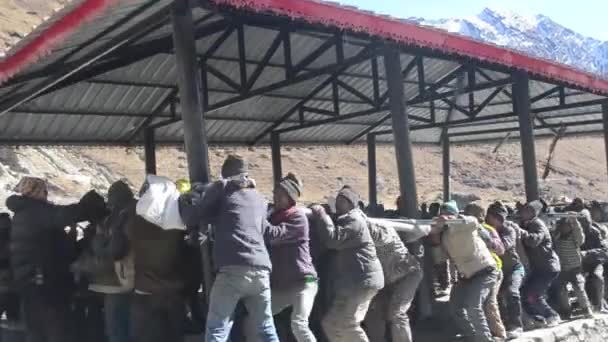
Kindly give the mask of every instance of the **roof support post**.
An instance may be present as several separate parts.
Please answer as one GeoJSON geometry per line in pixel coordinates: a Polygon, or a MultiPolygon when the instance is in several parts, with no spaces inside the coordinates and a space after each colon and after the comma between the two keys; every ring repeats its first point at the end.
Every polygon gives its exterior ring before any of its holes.
{"type": "Polygon", "coordinates": [[[179,96],[181,102],[184,138],[189,170],[189,174],[191,182],[200,182],[205,183],[209,182],[208,149],[203,113],[201,86],[202,82],[197,61],[193,27],[192,13],[187,0],[176,0],[172,12],[173,36],[178,77],[179,96]]]}
{"type": "Polygon", "coordinates": [[[281,180],[282,176],[282,165],[281,152],[280,133],[276,132],[271,132],[271,150],[272,166],[274,185],[278,184],[281,180]]]}
{"type": "MultiPolygon", "coordinates": [[[[201,92],[202,83],[201,74],[197,62],[192,12],[188,0],[174,0],[171,16],[173,28],[173,37],[178,80],[179,95],[181,103],[181,113],[185,146],[189,171],[190,182],[206,183],[210,182],[208,156],[208,145],[203,114],[202,91],[201,92]]],[[[205,239],[200,248],[201,261],[202,271],[202,282],[207,304],[209,303],[211,288],[213,280],[211,254],[211,245],[209,239],[205,239]]],[[[189,227],[191,236],[199,237],[198,227],[189,227]]]]}
{"type": "Polygon", "coordinates": [[[368,173],[369,195],[369,205],[371,210],[375,213],[378,207],[377,190],[377,175],[376,152],[376,136],[373,134],[367,134],[368,164],[368,173]]]}
{"type": "Polygon", "coordinates": [[[535,144],[533,122],[533,118],[531,114],[531,104],[529,92],[529,77],[526,72],[516,71],[513,76],[514,78],[514,83],[512,87],[513,99],[513,110],[518,115],[519,121],[520,141],[522,153],[526,197],[528,202],[540,199],[535,149],[535,144]]]}
{"type": "Polygon", "coordinates": [[[411,218],[416,218],[418,213],[416,183],[413,157],[411,145],[410,130],[405,98],[403,74],[402,76],[399,50],[392,48],[386,48],[384,52],[384,62],[386,70],[389,96],[389,105],[391,114],[398,169],[400,185],[400,190],[403,206],[400,210],[403,216],[411,218]]]}
{"type": "Polygon", "coordinates": [[[145,168],[146,174],[150,174],[155,175],[157,174],[156,155],[156,151],[155,132],[154,128],[146,128],[144,131],[144,144],[145,164],[145,168]]]}
{"type": "Polygon", "coordinates": [[[441,141],[442,147],[442,158],[443,180],[443,198],[444,202],[451,201],[451,164],[450,141],[449,136],[445,133],[441,141]]]}
{"type": "MultiPolygon", "coordinates": [[[[407,112],[404,88],[404,79],[401,68],[400,53],[397,48],[387,46],[384,50],[384,62],[387,80],[389,104],[391,115],[400,186],[401,201],[399,211],[404,217],[418,218],[418,210],[415,171],[411,143],[409,121],[407,112]]],[[[432,281],[433,267],[430,261],[431,253],[425,253],[423,267],[424,271],[423,286],[420,287],[418,313],[420,318],[426,318],[432,316],[433,298],[429,285],[432,281]]]]}
{"type": "Polygon", "coordinates": [[[602,107],[603,127],[605,144],[607,167],[608,165],[608,100],[606,100],[606,101],[602,103],[602,107]]]}

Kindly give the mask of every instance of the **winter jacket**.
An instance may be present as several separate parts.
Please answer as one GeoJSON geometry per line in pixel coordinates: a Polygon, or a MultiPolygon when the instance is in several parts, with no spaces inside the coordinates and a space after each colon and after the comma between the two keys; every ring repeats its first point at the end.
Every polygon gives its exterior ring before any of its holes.
{"type": "Polygon", "coordinates": [[[303,283],[308,278],[316,278],[317,274],[314,266],[310,251],[309,224],[304,212],[295,207],[286,210],[275,212],[270,216],[270,220],[271,224],[279,225],[284,224],[286,233],[283,235],[275,236],[270,239],[272,268],[271,283],[273,289],[288,289],[293,286],[303,283]]]}
{"type": "Polygon", "coordinates": [[[381,264],[377,256],[375,247],[364,215],[359,209],[353,209],[348,213],[338,217],[335,223],[326,215],[321,218],[318,232],[322,242],[327,248],[336,251],[329,258],[329,269],[328,274],[333,277],[332,282],[335,291],[340,291],[359,288],[380,289],[384,287],[384,278],[381,264]]]}
{"type": "MultiPolygon", "coordinates": [[[[134,201],[126,208],[113,210],[107,218],[100,223],[100,228],[93,238],[91,244],[92,253],[107,264],[102,271],[93,275],[90,281],[89,289],[94,292],[109,294],[126,293],[133,289],[120,282],[117,271],[117,267],[126,267],[127,263],[120,264],[121,260],[128,257],[129,252],[128,247],[128,239],[126,235],[126,227],[130,218],[135,215],[135,203],[134,201]]],[[[122,270],[125,272],[132,272],[132,270],[122,270]]]]}
{"type": "Polygon", "coordinates": [[[460,218],[465,218],[466,224],[452,224],[441,233],[441,243],[460,274],[465,278],[470,278],[479,272],[488,268],[497,268],[496,262],[485,243],[479,235],[480,231],[476,218],[465,216],[460,216],[460,218]]]}
{"type": "Polygon", "coordinates": [[[274,239],[285,232],[284,226],[272,226],[266,219],[268,206],[265,200],[254,188],[253,183],[244,183],[240,181],[218,181],[211,185],[200,198],[193,197],[190,202],[180,200],[180,213],[186,225],[197,225],[202,221],[213,225],[215,242],[214,247],[214,266],[219,269],[226,266],[247,266],[272,269],[269,253],[265,244],[265,239],[274,239]]]}
{"type": "Polygon", "coordinates": [[[10,262],[10,254],[9,245],[10,241],[11,221],[10,216],[3,212],[0,216],[0,294],[9,292],[13,286],[12,285],[12,272],[10,262]]]}
{"type": "Polygon", "coordinates": [[[501,238],[504,248],[504,253],[501,258],[502,262],[502,268],[505,273],[509,273],[515,269],[519,268],[523,265],[521,259],[518,249],[518,245],[521,245],[521,240],[519,234],[519,226],[511,221],[505,221],[502,227],[498,231],[499,235],[501,238]]]}
{"type": "Polygon", "coordinates": [[[502,269],[503,263],[501,257],[505,251],[504,246],[500,237],[498,233],[494,227],[486,223],[482,223],[482,229],[485,229],[487,233],[488,239],[484,241],[490,252],[493,258],[495,259],[498,269],[502,269]]]}
{"type": "Polygon", "coordinates": [[[184,231],[180,230],[165,230],[147,221],[139,215],[132,215],[127,224],[127,231],[129,239],[129,246],[133,254],[135,273],[135,291],[139,293],[159,295],[176,295],[184,288],[185,282],[184,255],[185,246],[184,231]]]}
{"type": "Polygon", "coordinates": [[[10,247],[10,257],[16,285],[19,289],[35,283],[56,295],[68,295],[73,287],[73,277],[69,270],[70,264],[76,259],[76,248],[75,241],[70,240],[64,229],[68,226],[87,219],[85,210],[81,204],[77,204],[65,206],[55,205],[45,201],[14,195],[7,199],[6,205],[14,213],[12,225],[10,247]]]}
{"type": "Polygon", "coordinates": [[[608,231],[605,226],[594,222],[589,223],[584,221],[583,222],[579,221],[580,222],[585,236],[585,240],[581,248],[583,250],[603,249],[608,250],[608,231]]]}
{"type": "Polygon", "coordinates": [[[576,224],[570,224],[571,230],[565,234],[558,230],[555,231],[553,241],[557,255],[558,255],[562,271],[568,271],[582,266],[582,261],[581,246],[585,239],[582,228],[579,223],[575,221],[576,224]]]}
{"type": "Polygon", "coordinates": [[[421,271],[421,265],[417,258],[409,252],[396,230],[389,226],[368,221],[368,227],[376,248],[376,252],[383,269],[385,286],[392,284],[408,275],[412,272],[417,271],[421,271]]]}
{"type": "Polygon", "coordinates": [[[560,272],[560,264],[559,259],[553,248],[552,239],[549,230],[546,226],[543,221],[538,218],[535,218],[522,224],[521,237],[530,265],[531,271],[540,273],[549,272],[560,272]]]}

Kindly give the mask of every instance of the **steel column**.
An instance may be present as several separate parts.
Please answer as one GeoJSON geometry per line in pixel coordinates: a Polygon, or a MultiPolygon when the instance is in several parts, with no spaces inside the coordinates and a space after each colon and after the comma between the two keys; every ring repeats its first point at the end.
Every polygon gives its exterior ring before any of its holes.
{"type": "Polygon", "coordinates": [[[368,134],[367,137],[368,161],[368,173],[369,195],[369,205],[371,209],[375,212],[378,206],[377,191],[377,175],[376,152],[376,136],[373,134],[368,134]]]}
{"type": "Polygon", "coordinates": [[[403,206],[400,210],[405,217],[413,218],[417,218],[418,212],[416,182],[414,164],[411,144],[409,123],[405,99],[403,77],[401,71],[400,54],[398,50],[394,48],[386,48],[384,52],[384,62],[386,70],[390,109],[392,120],[393,131],[400,185],[400,190],[403,206]]]}
{"type": "MultiPolygon", "coordinates": [[[[419,217],[417,197],[415,171],[411,143],[409,121],[407,112],[404,88],[404,79],[401,68],[400,53],[398,49],[387,46],[384,51],[384,62],[387,79],[389,105],[391,114],[395,148],[399,178],[401,201],[400,213],[404,216],[410,218],[415,218],[419,217]]],[[[418,292],[418,316],[423,319],[432,316],[433,300],[432,289],[433,269],[430,251],[425,251],[423,261],[423,268],[424,276],[418,292]]],[[[415,246],[407,246],[416,250],[423,248],[418,241],[415,246]]]]}
{"type": "Polygon", "coordinates": [[[603,124],[603,127],[605,143],[605,148],[607,165],[608,167],[608,100],[602,103],[603,124]]]}
{"type": "Polygon", "coordinates": [[[442,146],[443,185],[443,198],[444,202],[451,201],[451,164],[450,141],[449,137],[446,133],[442,138],[441,142],[442,146]]]}
{"type": "Polygon", "coordinates": [[[190,180],[194,182],[200,182],[205,183],[209,182],[208,150],[206,133],[203,115],[201,81],[196,54],[193,26],[192,13],[187,0],[176,0],[172,12],[173,34],[178,79],[179,95],[181,104],[185,147],[187,156],[190,180]]]}
{"type": "Polygon", "coordinates": [[[145,168],[146,174],[156,175],[157,171],[156,160],[156,151],[155,134],[155,130],[152,128],[146,128],[144,131],[144,144],[145,164],[145,168]]]}
{"type": "MultiPolygon", "coordinates": [[[[185,147],[187,157],[190,181],[206,183],[210,182],[208,156],[208,145],[203,114],[202,83],[201,74],[197,60],[192,13],[188,0],[174,0],[171,14],[178,81],[178,85],[185,147]]],[[[208,305],[213,281],[213,267],[211,257],[213,246],[207,237],[200,245],[200,249],[202,272],[202,282],[207,306],[208,305]]],[[[190,235],[193,241],[198,242],[198,227],[188,227],[190,235]]]]}
{"type": "Polygon", "coordinates": [[[533,118],[531,114],[531,104],[529,92],[529,77],[526,72],[518,71],[513,74],[514,79],[514,83],[512,87],[513,99],[513,106],[514,112],[518,115],[519,121],[520,140],[524,172],[525,189],[527,201],[532,201],[540,199],[535,149],[535,144],[533,122],[533,118]]]}
{"type": "Polygon", "coordinates": [[[272,166],[274,185],[278,184],[282,178],[282,162],[281,155],[280,134],[277,132],[273,132],[271,135],[271,150],[272,166]]]}

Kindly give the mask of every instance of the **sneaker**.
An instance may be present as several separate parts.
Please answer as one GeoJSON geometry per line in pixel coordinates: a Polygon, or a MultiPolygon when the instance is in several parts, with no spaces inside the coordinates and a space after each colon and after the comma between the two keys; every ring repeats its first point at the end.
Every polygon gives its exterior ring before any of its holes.
{"type": "Polygon", "coordinates": [[[517,328],[513,330],[507,332],[507,339],[510,340],[518,338],[523,334],[523,328],[517,328]]]}
{"type": "Polygon", "coordinates": [[[558,316],[554,316],[546,319],[547,327],[554,327],[562,323],[562,321],[560,317],[558,316]]]}

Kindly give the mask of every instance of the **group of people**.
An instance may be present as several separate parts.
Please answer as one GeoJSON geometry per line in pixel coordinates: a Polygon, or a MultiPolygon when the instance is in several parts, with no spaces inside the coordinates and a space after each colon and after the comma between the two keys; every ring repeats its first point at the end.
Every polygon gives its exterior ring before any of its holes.
{"type": "MultiPolygon", "coordinates": [[[[519,207],[516,217],[499,201],[486,210],[477,204],[469,204],[462,213],[454,201],[435,205],[423,214],[433,218],[432,229],[418,241],[409,241],[392,225],[368,217],[354,188],[345,185],[337,194],[334,205],[298,206],[304,185],[292,172],[275,185],[271,207],[256,189],[245,159],[231,154],[223,163],[220,180],[207,185],[192,184],[177,200],[181,219],[188,230],[165,229],[136,214],[137,198],[126,182],[118,181],[110,186],[106,198],[91,190],[77,203],[61,207],[48,201],[47,183],[41,178],[24,177],[6,203],[13,216],[0,214],[0,308],[9,320],[24,320],[28,342],[102,341],[117,342],[183,341],[186,332],[200,327],[207,342],[235,341],[237,335],[249,341],[278,341],[282,326],[275,324],[275,316],[291,308],[288,329],[297,342],[332,341],[412,342],[409,312],[423,278],[424,246],[435,255],[445,255],[436,271],[439,280],[448,279],[449,262],[456,270],[450,297],[454,320],[465,341],[492,341],[520,336],[524,328],[558,324],[561,317],[574,316],[567,285],[574,289],[580,314],[587,317],[604,309],[603,265],[608,263],[608,232],[595,222],[582,201],[576,201],[566,210],[579,213],[559,221],[553,231],[543,222],[543,203],[536,201],[519,207]],[[199,293],[203,277],[198,235],[202,234],[212,240],[213,285],[202,297],[199,293]],[[201,310],[200,297],[208,298],[208,310],[201,310]]],[[[400,216],[389,212],[380,216],[400,216]]]]}

